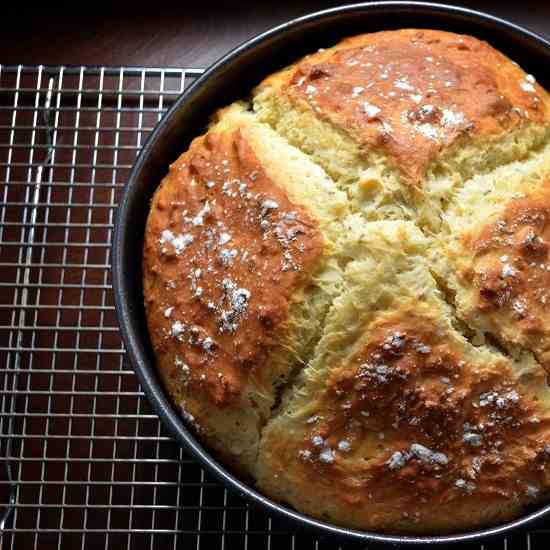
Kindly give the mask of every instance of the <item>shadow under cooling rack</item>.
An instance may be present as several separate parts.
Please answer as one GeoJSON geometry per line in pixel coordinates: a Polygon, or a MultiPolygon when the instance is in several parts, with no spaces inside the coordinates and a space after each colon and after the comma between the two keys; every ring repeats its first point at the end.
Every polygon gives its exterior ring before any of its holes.
{"type": "MultiPolygon", "coordinates": [[[[110,276],[110,247],[116,206],[133,162],[150,130],[187,85],[203,71],[190,69],[0,66],[0,437],[2,465],[0,483],[0,546],[12,549],[183,549],[194,548],[311,549],[334,548],[306,534],[293,534],[213,481],[165,432],[146,401],[124,352],[115,315],[110,276]]],[[[538,531],[485,546],[491,548],[542,550],[549,547],[550,531],[538,531]]]]}

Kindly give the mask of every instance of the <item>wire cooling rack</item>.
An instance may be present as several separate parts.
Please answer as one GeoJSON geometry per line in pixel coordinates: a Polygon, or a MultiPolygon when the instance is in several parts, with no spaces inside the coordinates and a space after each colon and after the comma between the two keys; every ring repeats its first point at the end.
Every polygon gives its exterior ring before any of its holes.
{"type": "MultiPolygon", "coordinates": [[[[334,545],[302,533],[293,533],[216,483],[170,438],[151,409],[126,358],[115,315],[110,274],[110,248],[116,207],[134,159],[149,132],[186,86],[200,74],[200,70],[140,68],[0,66],[0,458],[0,548],[20,550],[37,549],[221,549],[333,549],[334,545]]],[[[550,548],[550,530],[539,530],[486,545],[485,549],[541,550],[550,548]]]]}

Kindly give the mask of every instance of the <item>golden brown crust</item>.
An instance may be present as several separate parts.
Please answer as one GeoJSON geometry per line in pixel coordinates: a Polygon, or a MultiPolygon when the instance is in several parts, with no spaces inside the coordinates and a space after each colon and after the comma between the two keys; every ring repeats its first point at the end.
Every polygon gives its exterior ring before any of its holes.
{"type": "MultiPolygon", "coordinates": [[[[448,531],[514,517],[522,505],[544,490],[549,480],[546,470],[550,465],[550,417],[541,411],[533,395],[527,395],[504,358],[493,365],[470,361],[429,318],[408,313],[407,317],[397,314],[376,323],[365,349],[333,370],[325,385],[312,400],[311,417],[303,419],[304,435],[296,444],[280,433],[270,441],[269,454],[273,471],[297,486],[307,500],[308,486],[320,485],[329,492],[332,505],[309,506],[311,510],[329,508],[331,518],[348,525],[398,531],[448,531]],[[491,507],[487,516],[483,517],[484,507],[491,507]],[[449,517],[449,510],[454,510],[454,517],[449,517]]],[[[539,373],[537,380],[544,385],[544,379],[539,373]]]]}
{"type": "Polygon", "coordinates": [[[154,198],[146,230],[144,256],[144,282],[149,330],[156,353],[174,360],[159,364],[164,379],[184,382],[189,393],[199,392],[203,398],[220,407],[230,404],[240,397],[245,386],[251,381],[258,388],[267,387],[266,358],[276,330],[287,318],[290,297],[307,273],[313,269],[323,249],[323,240],[316,222],[303,207],[290,203],[284,191],[269,179],[248,144],[238,131],[228,133],[211,133],[194,141],[189,150],[174,163],[154,198]]]}
{"type": "Polygon", "coordinates": [[[544,119],[549,102],[547,93],[517,66],[486,43],[473,37],[439,31],[407,29],[361,35],[343,41],[332,49],[308,56],[280,78],[285,79],[280,92],[300,101],[305,101],[316,114],[352,135],[366,152],[373,150],[384,150],[409,181],[418,181],[437,154],[466,135],[490,138],[507,132],[527,121],[540,122],[544,119]]]}
{"type": "Polygon", "coordinates": [[[499,215],[479,231],[463,235],[463,247],[474,254],[471,266],[460,273],[461,281],[473,286],[476,292],[474,315],[482,315],[488,319],[497,334],[502,334],[502,328],[510,327],[515,333],[515,338],[505,333],[505,340],[510,340],[532,349],[546,368],[550,370],[550,260],[549,256],[550,234],[550,180],[538,190],[523,198],[519,198],[508,203],[499,215]]]}

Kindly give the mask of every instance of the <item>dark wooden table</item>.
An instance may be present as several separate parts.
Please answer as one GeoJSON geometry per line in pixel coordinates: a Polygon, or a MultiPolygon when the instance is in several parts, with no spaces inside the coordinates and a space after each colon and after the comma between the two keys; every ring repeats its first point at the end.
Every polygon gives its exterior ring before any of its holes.
{"type": "MultiPolygon", "coordinates": [[[[260,32],[294,17],[343,3],[329,0],[304,0],[269,2],[254,1],[218,2],[210,0],[206,2],[180,0],[180,2],[152,2],[147,10],[137,6],[138,2],[117,1],[114,6],[104,7],[89,3],[82,9],[82,3],[54,2],[42,5],[40,9],[20,8],[10,2],[9,13],[3,16],[4,23],[0,37],[0,63],[48,64],[160,66],[167,67],[206,67],[234,46],[260,32]]],[[[456,4],[490,12],[525,26],[550,38],[550,0],[471,0],[442,3],[456,4]]]]}

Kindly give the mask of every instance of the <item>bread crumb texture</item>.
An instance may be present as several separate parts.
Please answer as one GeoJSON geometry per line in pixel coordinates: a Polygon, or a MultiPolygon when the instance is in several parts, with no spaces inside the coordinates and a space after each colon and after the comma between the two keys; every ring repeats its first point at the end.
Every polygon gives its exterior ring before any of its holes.
{"type": "Polygon", "coordinates": [[[444,534],[498,524],[519,516],[526,505],[543,501],[550,491],[550,393],[546,377],[550,367],[550,101],[547,92],[516,64],[479,39],[438,31],[408,29],[355,36],[304,58],[257,85],[248,101],[238,102],[217,112],[208,130],[175,161],[153,197],[146,228],[143,262],[144,297],[148,324],[160,376],[185,422],[218,457],[267,495],[309,515],[341,526],[397,534],[444,534]]]}

